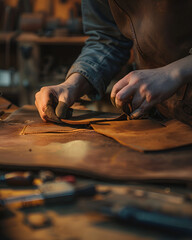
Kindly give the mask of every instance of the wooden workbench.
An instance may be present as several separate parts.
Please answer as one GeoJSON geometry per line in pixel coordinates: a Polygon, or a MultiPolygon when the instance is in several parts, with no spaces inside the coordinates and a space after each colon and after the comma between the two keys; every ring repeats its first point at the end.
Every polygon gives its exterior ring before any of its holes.
{"type": "MultiPolygon", "coordinates": [[[[38,135],[34,136],[19,136],[18,134],[25,123],[25,121],[34,118],[29,114],[26,119],[20,119],[21,125],[15,122],[9,123],[9,129],[0,122],[1,131],[0,146],[1,169],[5,170],[10,169],[30,169],[34,170],[45,169],[53,169],[59,173],[63,172],[78,173],[78,181],[83,182],[93,182],[99,185],[109,185],[113,188],[124,189],[128,187],[133,186],[133,180],[136,181],[136,175],[141,182],[134,183],[134,187],[144,187],[156,189],[163,189],[171,191],[172,185],[169,183],[173,181],[174,169],[182,169],[183,165],[191,171],[191,158],[192,150],[190,147],[180,150],[170,151],[163,153],[143,154],[124,147],[117,143],[113,140],[93,132],[89,132],[68,134],[62,137],[58,134],[54,134],[47,136],[38,135]],[[130,159],[129,164],[131,164],[128,179],[132,180],[132,182],[116,183],[106,182],[95,180],[82,176],[93,176],[101,179],[105,177],[106,164],[112,163],[112,170],[116,169],[117,173],[119,164],[125,164],[119,157],[123,160],[128,154],[130,159]],[[83,160],[86,156],[86,164],[90,167],[83,171],[80,164],[78,169],[71,169],[71,164],[63,166],[63,161],[77,161],[79,158],[83,160]],[[151,186],[154,182],[158,180],[158,174],[163,172],[167,176],[168,167],[171,163],[174,165],[170,174],[170,179],[165,179],[164,185],[151,186]],[[143,173],[142,168],[147,173],[150,183],[146,184],[141,180],[146,180],[143,173]],[[51,142],[57,148],[57,153],[50,151],[51,142]],[[101,169],[98,169],[97,159],[102,160],[101,169]],[[14,164],[15,160],[23,158],[20,164],[14,164]],[[28,162],[28,157],[34,160],[32,164],[28,162]],[[162,166],[165,162],[167,158],[167,166],[162,166]],[[155,161],[155,165],[151,166],[152,160],[155,161]],[[144,178],[139,178],[140,173],[144,178]],[[5,145],[9,142],[9,146],[5,145]],[[93,171],[94,167],[97,171],[93,171]],[[139,165],[138,158],[141,164],[139,165]],[[49,159],[47,157],[48,153],[49,159]]],[[[153,229],[135,226],[128,226],[113,222],[99,214],[86,211],[79,207],[78,203],[74,203],[66,206],[36,207],[32,209],[18,210],[11,209],[0,214],[0,224],[2,228],[1,240],[7,239],[14,240],[22,240],[26,239],[31,240],[45,239],[50,240],[60,239],[69,240],[92,240],[109,239],[113,240],[126,239],[189,239],[182,236],[174,236],[162,231],[158,231],[153,229]],[[31,228],[26,222],[26,218],[35,214],[40,214],[47,217],[51,222],[48,227],[36,229],[31,228]]],[[[1,119],[4,119],[12,111],[11,107],[15,108],[12,104],[4,99],[0,98],[1,119]]],[[[7,196],[32,191],[32,189],[11,188],[1,187],[1,196],[7,196]]],[[[111,173],[106,178],[117,179],[117,175],[121,178],[119,174],[111,173]]],[[[185,173],[180,172],[180,181],[183,177],[184,182],[188,182],[185,178],[185,173]]],[[[177,187],[180,191],[191,191],[187,188],[181,188],[177,187]]],[[[127,169],[127,166],[120,166],[122,167],[127,169]]]]}

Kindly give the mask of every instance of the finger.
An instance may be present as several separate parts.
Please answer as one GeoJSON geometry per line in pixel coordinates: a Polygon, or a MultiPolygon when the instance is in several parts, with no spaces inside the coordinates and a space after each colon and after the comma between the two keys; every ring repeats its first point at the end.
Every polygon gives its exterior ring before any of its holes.
{"type": "Polygon", "coordinates": [[[35,101],[35,106],[36,104],[37,109],[39,112],[39,114],[41,118],[44,122],[47,122],[46,114],[42,111],[42,109],[38,107],[38,103],[39,102],[35,101]]]}
{"type": "Polygon", "coordinates": [[[115,103],[117,108],[122,108],[123,104],[126,102],[131,102],[133,96],[136,90],[136,89],[134,85],[128,85],[126,86],[118,92],[115,98],[115,103]]]}
{"type": "Polygon", "coordinates": [[[142,103],[144,102],[145,98],[145,97],[141,95],[141,94],[137,92],[137,94],[136,92],[132,100],[132,110],[134,111],[138,108],[139,108],[142,103]]]}
{"type": "Polygon", "coordinates": [[[53,119],[55,119],[55,117],[53,117],[53,114],[50,105],[51,107],[52,105],[54,109],[55,104],[56,106],[57,99],[54,95],[50,90],[49,88],[43,87],[38,93],[37,92],[35,96],[36,100],[35,103],[39,112],[40,115],[43,121],[47,121],[48,118],[50,119],[52,115],[53,119]],[[48,104],[49,106],[47,109],[48,104]],[[48,113],[48,116],[47,115],[48,113]]]}
{"type": "Polygon", "coordinates": [[[153,101],[152,103],[151,101],[150,103],[145,100],[140,106],[140,107],[135,110],[130,116],[130,119],[138,119],[147,113],[154,105],[153,101]]]}
{"type": "Polygon", "coordinates": [[[56,108],[55,112],[57,117],[61,119],[67,119],[71,117],[72,115],[72,111],[74,111],[70,108],[68,106],[65,102],[59,101],[59,102],[56,108]]]}
{"type": "Polygon", "coordinates": [[[37,92],[35,96],[35,104],[39,113],[39,114],[41,118],[44,122],[47,122],[47,117],[44,111],[45,106],[43,105],[44,103],[42,105],[42,100],[41,93],[39,92],[37,92]]]}
{"type": "Polygon", "coordinates": [[[115,97],[110,97],[111,102],[114,107],[116,107],[115,102],[115,97]]]}
{"type": "Polygon", "coordinates": [[[39,103],[40,107],[44,113],[47,107],[47,105],[53,105],[51,106],[55,107],[58,101],[56,96],[54,94],[49,88],[43,87],[40,91],[37,99],[39,103]]]}
{"type": "Polygon", "coordinates": [[[113,87],[111,93],[111,99],[113,104],[115,104],[114,98],[115,99],[117,93],[129,83],[129,77],[128,79],[127,74],[123,79],[119,80],[113,87]]]}

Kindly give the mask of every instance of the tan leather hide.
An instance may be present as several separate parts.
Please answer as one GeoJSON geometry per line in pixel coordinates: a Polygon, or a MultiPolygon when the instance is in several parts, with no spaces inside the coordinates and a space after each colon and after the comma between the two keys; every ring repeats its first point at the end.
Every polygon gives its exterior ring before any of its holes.
{"type": "Polygon", "coordinates": [[[176,120],[172,120],[167,122],[163,125],[155,121],[146,119],[147,120],[133,120],[116,122],[116,121],[111,122],[97,123],[91,125],[96,132],[103,134],[114,139],[123,145],[129,147],[133,148],[134,150],[143,151],[156,151],[163,150],[180,147],[186,145],[192,144],[192,129],[191,127],[176,120]]]}

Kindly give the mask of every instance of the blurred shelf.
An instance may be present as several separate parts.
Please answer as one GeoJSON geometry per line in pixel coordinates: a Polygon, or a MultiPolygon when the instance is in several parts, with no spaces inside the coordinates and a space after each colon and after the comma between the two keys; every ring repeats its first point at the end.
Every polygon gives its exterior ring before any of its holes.
{"type": "Polygon", "coordinates": [[[18,32],[14,31],[15,32],[0,32],[0,43],[5,43],[10,40],[17,36],[18,32]]]}
{"type": "Polygon", "coordinates": [[[31,42],[41,44],[61,44],[72,45],[70,44],[77,45],[83,45],[87,39],[89,37],[85,36],[60,36],[46,37],[42,36],[42,37],[35,34],[27,33],[22,33],[24,34],[20,34],[17,38],[17,41],[20,42],[31,42]]]}

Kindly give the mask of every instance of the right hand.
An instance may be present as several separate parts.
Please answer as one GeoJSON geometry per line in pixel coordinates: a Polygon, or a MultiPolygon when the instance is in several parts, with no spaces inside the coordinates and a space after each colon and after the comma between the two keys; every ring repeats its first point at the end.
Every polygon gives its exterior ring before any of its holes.
{"type": "Polygon", "coordinates": [[[59,122],[61,118],[65,118],[69,107],[72,106],[77,99],[85,94],[88,94],[91,89],[91,85],[88,82],[83,76],[78,73],[74,73],[63,83],[62,84],[44,87],[38,92],[36,93],[35,98],[35,104],[43,121],[46,122],[49,120],[56,121],[54,122],[59,122]]]}

